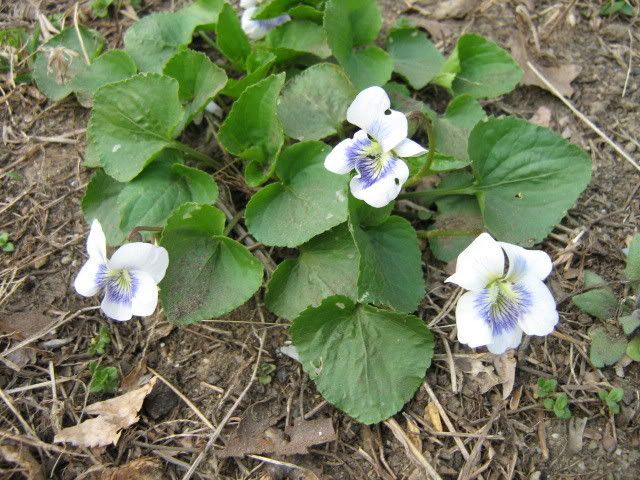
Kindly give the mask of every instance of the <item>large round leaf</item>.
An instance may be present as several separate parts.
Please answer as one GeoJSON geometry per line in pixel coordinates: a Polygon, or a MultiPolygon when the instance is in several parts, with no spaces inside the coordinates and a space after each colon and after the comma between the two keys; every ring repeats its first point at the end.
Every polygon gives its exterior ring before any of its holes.
{"type": "Polygon", "coordinates": [[[321,142],[310,141],[296,144],[283,151],[278,160],[276,167],[276,173],[281,182],[268,185],[252,197],[246,208],[246,222],[249,229],[256,239],[267,245],[294,247],[347,220],[347,189],[348,176],[334,174],[324,168],[324,159],[332,148],[321,142]]]}
{"type": "Polygon", "coordinates": [[[148,163],[158,156],[161,151],[173,143],[173,138],[184,114],[178,95],[178,82],[172,78],[155,74],[144,74],[135,76],[123,81],[103,86],[94,96],[94,104],[87,131],[87,157],[94,159],[99,159],[99,163],[111,177],[123,182],[129,181],[139,174],[148,163]]]}
{"type": "Polygon", "coordinates": [[[356,94],[355,89],[341,68],[332,64],[322,63],[310,67],[287,83],[283,89],[278,105],[278,115],[282,123],[286,135],[301,140],[319,140],[336,133],[346,118],[346,111],[356,94]]]}
{"type": "Polygon", "coordinates": [[[294,20],[285,23],[272,30],[266,38],[266,42],[274,51],[277,56],[279,61],[288,61],[303,54],[310,54],[323,59],[331,56],[331,51],[327,43],[325,31],[321,26],[313,22],[304,20],[294,20]]]}
{"type": "Polygon", "coordinates": [[[563,217],[589,183],[591,176],[591,161],[580,148],[571,144],[551,130],[528,123],[524,120],[514,118],[492,119],[476,125],[471,133],[468,147],[476,179],[475,186],[487,229],[500,240],[530,246],[542,240],[563,217]]]}
{"type": "Polygon", "coordinates": [[[188,324],[222,315],[243,304],[255,293],[262,283],[263,269],[262,264],[241,244],[222,235],[224,226],[224,214],[212,206],[192,204],[182,205],[168,220],[161,239],[161,245],[166,248],[169,254],[169,265],[165,276],[160,285],[160,299],[168,319],[172,322],[180,324],[188,324]]]}
{"type": "Polygon", "coordinates": [[[387,40],[387,49],[394,62],[394,70],[405,78],[414,89],[420,89],[426,86],[440,71],[446,60],[440,52],[426,36],[427,35],[416,28],[399,28],[392,31],[387,40]]]}
{"type": "Polygon", "coordinates": [[[265,303],[269,310],[284,318],[292,320],[309,306],[318,306],[323,299],[333,295],[344,295],[356,301],[357,297],[358,263],[359,259],[357,250],[346,224],[343,224],[313,239],[300,247],[300,255],[295,259],[287,259],[278,265],[269,282],[265,298],[265,303]]]}
{"type": "Polygon", "coordinates": [[[319,307],[307,309],[292,324],[290,332],[304,369],[316,385],[321,394],[331,403],[364,424],[376,423],[388,418],[400,410],[420,385],[433,356],[433,336],[422,321],[414,316],[390,312],[370,306],[354,304],[348,297],[336,296],[326,299],[319,307]]]}

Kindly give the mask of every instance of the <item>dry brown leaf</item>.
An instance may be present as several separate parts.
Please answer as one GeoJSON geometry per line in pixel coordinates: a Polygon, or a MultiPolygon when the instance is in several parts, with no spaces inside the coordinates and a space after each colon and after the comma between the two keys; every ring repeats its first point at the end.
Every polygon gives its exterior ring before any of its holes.
{"type": "Polygon", "coordinates": [[[412,444],[420,451],[422,452],[422,440],[420,436],[420,430],[418,426],[415,421],[410,418],[406,418],[406,427],[407,435],[412,444]]]}
{"type": "Polygon", "coordinates": [[[156,382],[155,376],[151,381],[142,387],[114,398],[108,400],[95,403],[86,407],[85,412],[89,414],[98,415],[97,418],[90,419],[72,427],[62,429],[54,438],[54,442],[59,443],[64,442],[83,447],[97,447],[111,444],[115,445],[119,439],[122,429],[126,428],[135,423],[139,420],[138,413],[142,406],[144,399],[151,391],[156,382]]]}
{"type": "Polygon", "coordinates": [[[495,356],[493,362],[503,388],[503,393],[502,397],[504,401],[509,397],[513,389],[515,381],[515,376],[517,361],[514,355],[514,350],[509,350],[501,355],[495,356]]]}
{"type": "Polygon", "coordinates": [[[474,387],[479,393],[483,394],[487,392],[497,385],[501,383],[500,378],[495,374],[495,370],[493,366],[484,364],[482,360],[489,361],[491,360],[483,357],[481,358],[459,358],[455,360],[456,364],[461,371],[469,375],[474,387]]]}
{"type": "Polygon", "coordinates": [[[534,114],[529,121],[534,124],[547,128],[551,127],[550,126],[552,115],[552,111],[548,107],[544,106],[540,106],[534,114]]]}
{"type": "Polygon", "coordinates": [[[37,311],[28,311],[26,312],[20,312],[5,316],[0,317],[0,331],[8,334],[20,340],[30,337],[39,333],[48,328],[54,321],[54,320],[37,311]]]}
{"type": "Polygon", "coordinates": [[[100,476],[100,480],[163,480],[167,477],[162,469],[162,464],[159,459],[151,457],[140,457],[121,466],[104,471],[100,476]]]}
{"type": "Polygon", "coordinates": [[[439,433],[444,432],[441,419],[440,414],[437,407],[433,401],[429,401],[425,407],[423,415],[424,419],[430,422],[434,430],[439,433]]]}
{"type": "Polygon", "coordinates": [[[23,446],[4,445],[0,445],[0,455],[6,462],[16,464],[23,472],[27,480],[44,480],[44,476],[40,465],[31,454],[27,448],[23,446]]]}
{"type": "Polygon", "coordinates": [[[529,57],[526,48],[522,39],[515,36],[510,39],[510,49],[513,56],[523,70],[524,75],[520,83],[523,85],[529,85],[536,86],[548,90],[546,86],[528,66],[526,62],[530,61],[543,76],[563,95],[569,97],[573,94],[574,90],[570,83],[579,75],[581,70],[580,66],[573,64],[565,64],[553,67],[543,67],[529,57]]]}
{"type": "Polygon", "coordinates": [[[147,370],[146,360],[144,358],[134,366],[124,377],[121,382],[120,386],[120,390],[124,392],[128,392],[136,388],[138,388],[141,383],[143,383],[142,377],[147,370]]]}
{"type": "Polygon", "coordinates": [[[438,20],[454,18],[463,18],[478,7],[482,0],[446,0],[444,1],[439,1],[436,8],[431,16],[438,20]]]}

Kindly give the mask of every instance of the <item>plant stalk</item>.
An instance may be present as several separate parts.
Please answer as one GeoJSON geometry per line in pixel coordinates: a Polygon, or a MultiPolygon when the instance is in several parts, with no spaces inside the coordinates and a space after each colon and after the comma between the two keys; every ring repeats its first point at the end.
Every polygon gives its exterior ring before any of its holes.
{"type": "Polygon", "coordinates": [[[193,158],[207,165],[214,166],[220,166],[219,162],[215,160],[207,155],[198,151],[187,145],[177,141],[174,141],[170,146],[175,149],[180,151],[193,158]]]}

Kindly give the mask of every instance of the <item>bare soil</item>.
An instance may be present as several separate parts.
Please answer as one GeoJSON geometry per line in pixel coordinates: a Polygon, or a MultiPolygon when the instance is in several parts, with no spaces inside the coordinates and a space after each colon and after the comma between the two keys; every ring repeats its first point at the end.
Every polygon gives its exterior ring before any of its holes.
{"type": "MultiPolygon", "coordinates": [[[[610,281],[619,282],[624,264],[622,249],[640,226],[640,174],[551,94],[535,86],[521,86],[511,94],[485,105],[491,114],[532,118],[542,106],[550,110],[549,125],[590,153],[593,160],[593,182],[542,247],[553,256],[556,268],[549,282],[559,302],[561,321],[554,336],[526,340],[515,353],[518,362],[513,393],[504,401],[500,384],[491,387],[494,365],[487,353],[472,351],[456,343],[451,299],[456,290],[442,281],[451,267],[432,260],[426,248],[423,259],[429,292],[417,314],[432,326],[437,339],[435,359],[423,386],[395,419],[416,447],[412,451],[384,424],[365,427],[325,403],[296,362],[276,351],[287,341],[287,323],[266,313],[256,298],[226,317],[183,328],[171,327],[160,313],[142,321],[110,322],[94,309],[94,301],[77,297],[70,284],[84,260],[87,228],[79,204],[91,173],[82,167],[87,113],[73,98],[51,103],[32,85],[11,85],[6,74],[1,80],[0,103],[0,231],[7,231],[17,248],[13,254],[0,253],[0,330],[19,333],[0,337],[0,473],[2,479],[37,478],[28,465],[54,479],[101,478],[312,479],[428,479],[420,462],[428,461],[443,478],[526,479],[637,479],[640,471],[640,367],[635,363],[598,370],[588,361],[589,329],[599,322],[577,311],[568,298],[581,289],[584,269],[593,269],[610,281]],[[150,367],[182,394],[178,396],[161,381],[141,411],[140,422],[125,430],[116,447],[86,449],[53,444],[54,433],[83,419],[84,405],[109,397],[86,393],[89,376],[87,347],[102,325],[108,328],[113,341],[101,363],[117,367],[123,377],[150,367]],[[338,441],[314,447],[307,456],[221,459],[215,453],[226,444],[247,407],[261,401],[284,416],[279,425],[304,415],[308,418],[332,417],[338,441]],[[569,396],[573,417],[587,420],[583,435],[576,434],[576,422],[556,419],[532,396],[538,377],[555,377],[569,396]],[[111,477],[108,469],[145,456],[163,465],[159,473],[111,477]],[[598,389],[623,387],[622,413],[611,418],[597,397],[598,389]],[[269,384],[249,383],[260,354],[260,363],[275,366],[269,384]],[[33,461],[14,462],[6,455],[11,446],[33,461]],[[441,405],[441,429],[428,413],[441,405]],[[213,430],[223,421],[222,431],[205,452],[213,430]],[[12,348],[26,338],[28,347],[12,348]],[[572,447],[582,439],[582,449],[572,447]]],[[[599,16],[600,1],[457,1],[468,8],[435,19],[436,6],[453,2],[381,0],[386,29],[403,13],[428,30],[440,47],[449,52],[461,32],[479,32],[505,46],[522,37],[530,55],[540,66],[559,67],[574,64],[580,69],[569,100],[637,160],[640,156],[640,66],[638,17],[599,16]]],[[[0,3],[0,28],[35,25],[38,13],[61,12],[72,18],[73,2],[40,1],[0,3]]],[[[111,48],[122,46],[122,33],[132,21],[119,13],[106,19],[83,20],[106,35],[111,48]]],[[[229,172],[212,172],[230,198],[240,199],[248,189],[229,172]]],[[[215,151],[207,142],[207,127],[191,126],[183,138],[194,146],[215,151]]],[[[419,96],[443,108],[447,97],[435,87],[427,87],[419,96]]],[[[172,2],[146,1],[140,15],[175,7],[172,2]]],[[[614,289],[621,296],[627,287],[616,282],[614,289]]]]}

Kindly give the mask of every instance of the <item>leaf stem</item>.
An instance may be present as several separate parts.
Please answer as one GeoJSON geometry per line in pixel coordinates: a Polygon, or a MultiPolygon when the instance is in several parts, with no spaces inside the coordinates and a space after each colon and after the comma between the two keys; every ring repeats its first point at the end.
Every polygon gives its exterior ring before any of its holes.
{"type": "Polygon", "coordinates": [[[427,239],[434,238],[444,237],[467,236],[476,236],[483,231],[480,229],[473,229],[469,230],[459,229],[442,230],[436,229],[431,230],[418,230],[417,233],[418,237],[427,239]]]}
{"type": "Polygon", "coordinates": [[[205,164],[215,166],[220,166],[219,162],[215,160],[207,155],[198,151],[187,145],[177,141],[173,141],[170,147],[180,151],[193,158],[205,164]]]}
{"type": "Polygon", "coordinates": [[[435,156],[436,140],[432,124],[429,118],[423,112],[413,112],[409,115],[419,117],[419,122],[427,134],[428,142],[428,152],[426,160],[419,171],[405,182],[405,187],[409,187],[414,185],[420,181],[425,176],[429,174],[435,156]]]}

